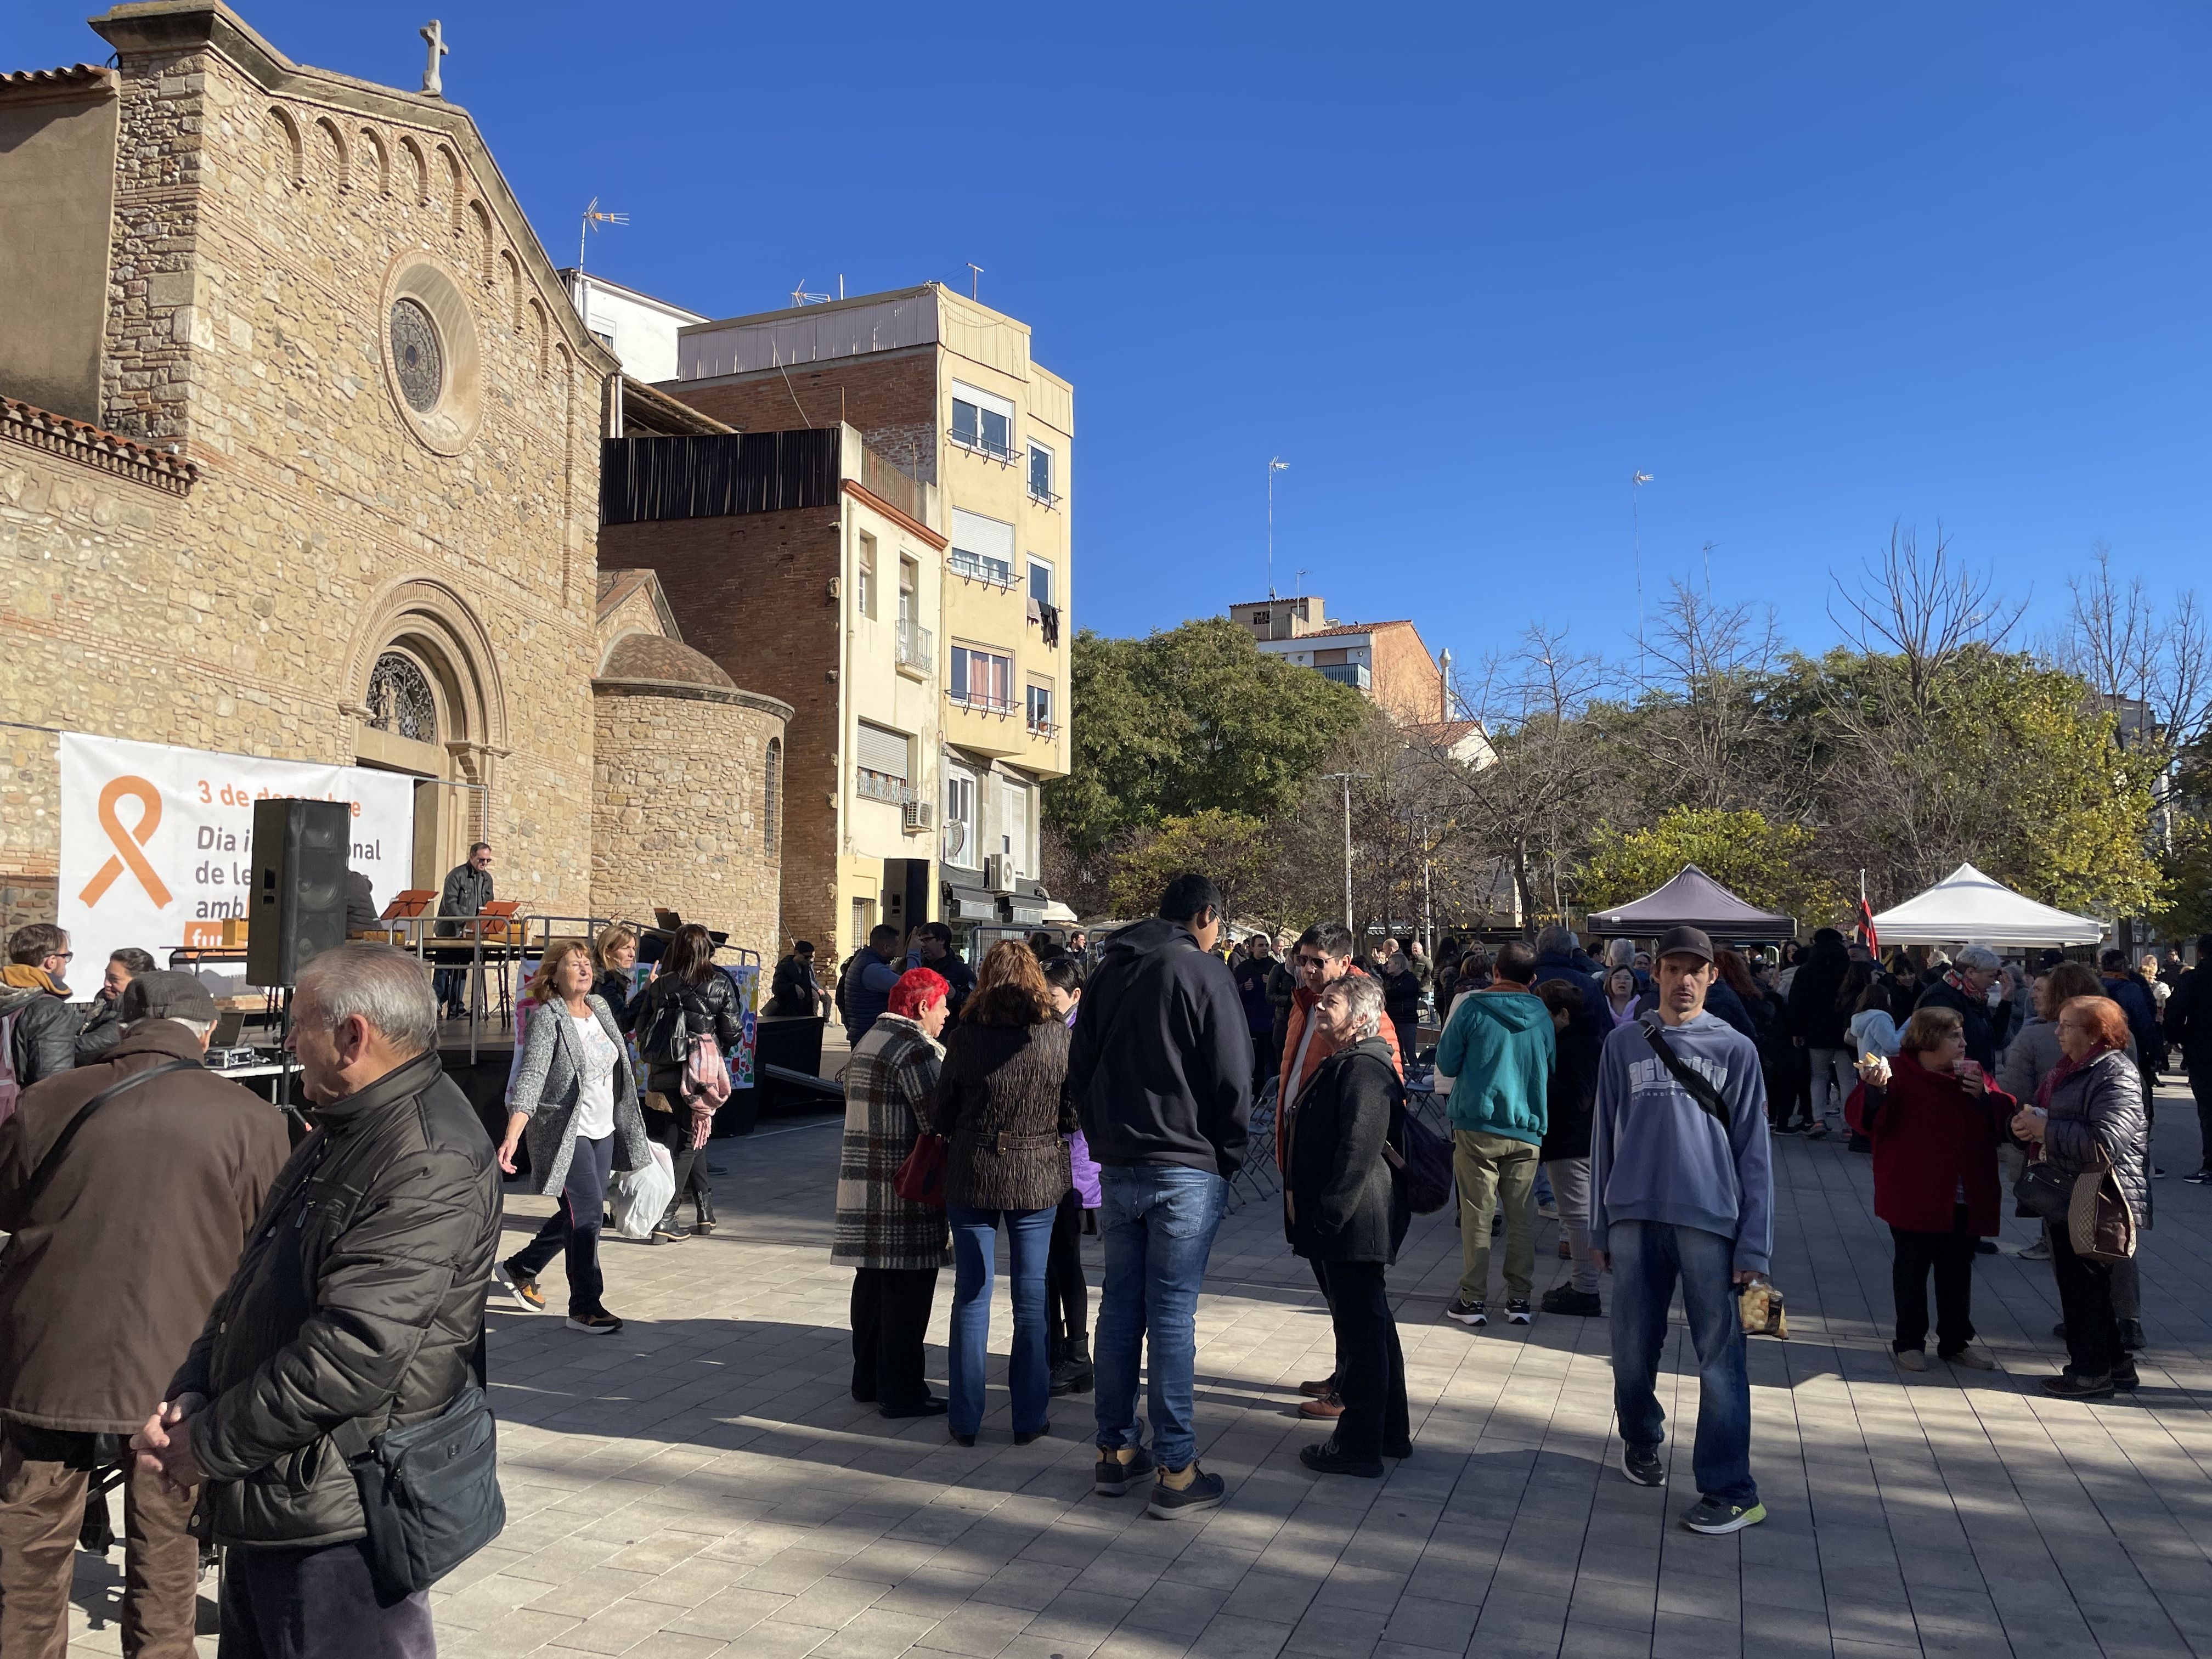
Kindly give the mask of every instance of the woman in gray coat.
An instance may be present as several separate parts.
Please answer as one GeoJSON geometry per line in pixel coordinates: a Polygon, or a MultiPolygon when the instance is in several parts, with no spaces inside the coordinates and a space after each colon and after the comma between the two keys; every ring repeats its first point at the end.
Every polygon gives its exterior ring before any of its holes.
{"type": "Polygon", "coordinates": [[[526,1139],[535,1193],[560,1193],[560,1205],[529,1244],[495,1269],[502,1286],[526,1310],[543,1310],[546,1303],[537,1276],[556,1255],[566,1250],[569,1328],[591,1334],[614,1334],[623,1322],[605,1308],[598,1248],[605,1202],[619,1139],[623,1168],[642,1168],[652,1158],[624,1036],[607,1002],[592,992],[595,969],[582,941],[564,941],[551,946],[524,994],[530,1013],[509,1103],[511,1114],[498,1158],[502,1170],[513,1174],[516,1146],[526,1139]]]}
{"type": "MultiPolygon", "coordinates": [[[[2108,1164],[2139,1227],[2148,1222],[2148,1134],[2138,1069],[2125,1052],[2129,1029],[2121,1006],[2108,998],[2082,996],[2065,1001],[2055,1023],[2063,1058],[2045,1079],[2036,1105],[2023,1109],[2012,1121],[2015,1135],[2041,1144],[2043,1158],[2066,1182],[2108,1164]]],[[[2070,1358],[2063,1374],[2042,1379],[2045,1390],[2063,1398],[2098,1399],[2136,1386],[2136,1373],[2122,1346],[2113,1301],[2113,1264],[2089,1260],[2075,1252],[2063,1218],[2047,1227],[2070,1358]]]]}

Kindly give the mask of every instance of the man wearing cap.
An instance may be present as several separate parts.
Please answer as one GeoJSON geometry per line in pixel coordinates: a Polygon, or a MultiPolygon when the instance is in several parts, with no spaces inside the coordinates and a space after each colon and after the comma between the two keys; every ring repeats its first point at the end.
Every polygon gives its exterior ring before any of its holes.
{"type": "MultiPolygon", "coordinates": [[[[128,1437],[143,1424],[198,1335],[289,1151],[283,1115],[245,1088],[207,1072],[200,1060],[217,1012],[209,992],[191,975],[151,970],[133,976],[117,1000],[122,1037],[104,1056],[27,1089],[0,1133],[0,1229],[14,1235],[0,1266],[0,1653],[59,1654],[65,1641],[75,1553],[90,1474],[129,1463],[128,1437]]],[[[131,1472],[125,1480],[125,1561],[121,1640],[125,1654],[184,1655],[193,1652],[199,1548],[185,1530],[193,1498],[165,1491],[159,1478],[131,1472]]]]}
{"type": "Polygon", "coordinates": [[[1639,1486],[1664,1486],[1668,1472],[1659,1455],[1664,1416],[1654,1390],[1671,1300],[1679,1281],[1699,1369],[1699,1406],[1692,1464],[1700,1500],[1682,1518],[1689,1530],[1711,1534],[1731,1534],[1766,1518],[1749,1468],[1750,1404],[1746,1345],[1739,1318],[1736,1288],[1765,1278],[1771,1249],[1772,1181],[1764,1084],[1755,1044],[1704,1008],[1717,975],[1711,939],[1699,928],[1674,927],[1658,942],[1656,1007],[1611,1033],[1602,1052],[1592,1135],[1590,1244],[1614,1278],[1611,1342],[1624,1474],[1639,1486]]]}

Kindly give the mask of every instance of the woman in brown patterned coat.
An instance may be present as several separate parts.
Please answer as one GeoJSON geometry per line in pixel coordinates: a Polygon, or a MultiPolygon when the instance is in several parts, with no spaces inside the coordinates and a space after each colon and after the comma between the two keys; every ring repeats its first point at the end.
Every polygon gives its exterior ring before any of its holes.
{"type": "Polygon", "coordinates": [[[1008,1374],[1015,1443],[1027,1443],[1047,1432],[1049,1380],[1045,1280],[1051,1229],[1060,1198],[1072,1186],[1066,1136],[1079,1126],[1073,1103],[1064,1094],[1071,1033],[1056,1015],[1038,961],[1026,945],[1009,939],[992,947],[945,1048],[945,1060],[930,1111],[932,1127],[951,1139],[945,1191],[957,1262],[950,1344],[948,1429],[954,1441],[972,1446],[983,1414],[987,1346],[996,1231],[1002,1218],[1008,1232],[1014,1328],[1008,1374]]]}
{"type": "Polygon", "coordinates": [[[855,1401],[877,1403],[884,1418],[907,1418],[944,1413],[946,1401],[930,1393],[923,1372],[924,1340],[946,1243],[945,1211],[934,1206],[908,1202],[895,1191],[894,1178],[916,1144],[945,1052],[937,1040],[947,1019],[949,984],[932,969],[906,971],[891,993],[888,1008],[856,1046],[844,1074],[847,1110],[837,1185],[832,1258],[857,1265],[850,1311],[854,1362],[851,1392],[855,1401]]]}

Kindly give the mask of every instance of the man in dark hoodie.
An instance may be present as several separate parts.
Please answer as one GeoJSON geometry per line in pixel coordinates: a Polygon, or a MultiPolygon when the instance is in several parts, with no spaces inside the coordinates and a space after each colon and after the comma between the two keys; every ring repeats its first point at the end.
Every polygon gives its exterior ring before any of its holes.
{"type": "Polygon", "coordinates": [[[1199,1468],[1193,1414],[1196,1305],[1212,1241],[1225,1211],[1229,1180],[1241,1166],[1249,1131],[1253,1055],[1248,1019],[1229,968],[1212,954],[1223,923],[1223,897],[1209,878],[1188,873],[1170,884],[1155,918],[1123,928],[1109,940],[1085,994],[1071,1045],[1066,1086],[1078,1105],[1091,1155],[1101,1166],[1105,1276],[1096,1332],[1097,1492],[1117,1497],[1156,1469],[1149,1512],[1167,1518],[1218,1507],[1226,1492],[1222,1480],[1199,1468]],[[1139,1348],[1148,1343],[1152,1452],[1145,1450],[1136,1414],[1139,1348]]]}

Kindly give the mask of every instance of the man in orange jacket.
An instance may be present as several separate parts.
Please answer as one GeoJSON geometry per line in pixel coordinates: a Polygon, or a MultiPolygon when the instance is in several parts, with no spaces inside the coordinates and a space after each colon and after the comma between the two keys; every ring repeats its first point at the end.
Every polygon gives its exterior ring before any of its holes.
{"type": "MultiPolygon", "coordinates": [[[[1320,1030],[1311,1014],[1326,987],[1349,974],[1365,974],[1352,959],[1354,942],[1351,930],[1342,923],[1329,921],[1310,927],[1299,938],[1290,958],[1299,981],[1292,997],[1280,1067],[1276,1159],[1279,1170],[1290,1135],[1285,1132],[1296,1112],[1297,1098],[1322,1061],[1335,1051],[1336,1045],[1320,1030]]],[[[1337,1376],[1334,1371],[1328,1378],[1301,1382],[1303,1418],[1331,1422],[1344,1410],[1336,1393],[1337,1376]]],[[[1389,1042],[1394,1066],[1402,1081],[1405,1067],[1394,1027],[1386,1019],[1378,1033],[1389,1042]]]]}

